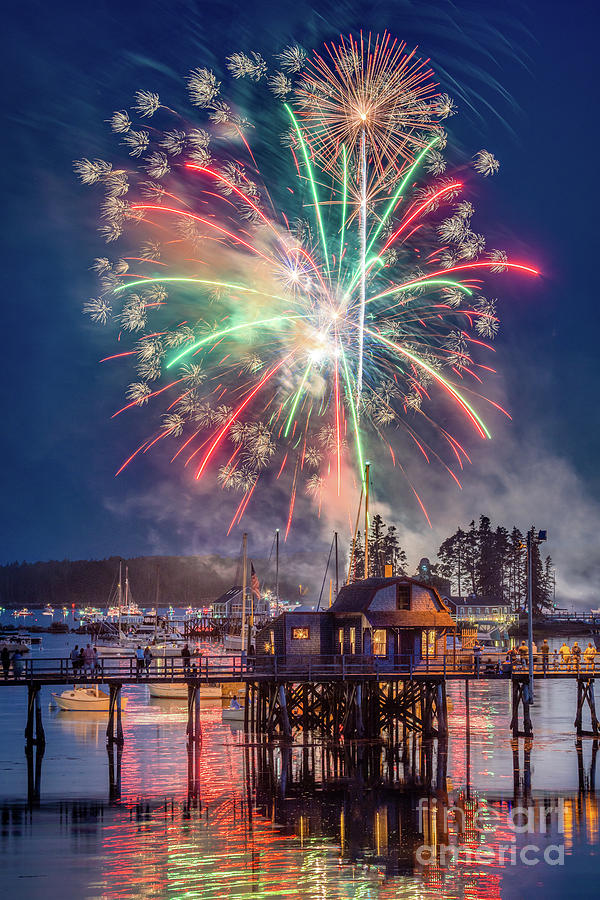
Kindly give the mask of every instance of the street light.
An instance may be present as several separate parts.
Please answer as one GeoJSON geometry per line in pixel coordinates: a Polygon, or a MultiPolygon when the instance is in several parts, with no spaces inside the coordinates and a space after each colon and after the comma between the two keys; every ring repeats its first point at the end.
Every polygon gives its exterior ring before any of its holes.
{"type": "Polygon", "coordinates": [[[533,595],[533,556],[532,551],[533,543],[539,544],[547,539],[547,530],[538,530],[537,535],[533,527],[527,532],[527,590],[528,612],[528,648],[529,670],[529,688],[530,702],[533,702],[534,693],[533,688],[533,627],[532,623],[533,595]]]}

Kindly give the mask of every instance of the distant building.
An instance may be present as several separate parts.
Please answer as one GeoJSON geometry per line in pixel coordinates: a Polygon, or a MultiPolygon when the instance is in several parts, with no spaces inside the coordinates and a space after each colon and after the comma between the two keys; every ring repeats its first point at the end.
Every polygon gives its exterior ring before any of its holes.
{"type": "MultiPolygon", "coordinates": [[[[217,619],[237,620],[241,622],[242,614],[242,586],[234,586],[219,597],[211,605],[212,616],[217,619]]],[[[271,613],[270,601],[262,596],[259,600],[255,595],[251,598],[249,589],[247,589],[246,604],[246,616],[249,617],[252,610],[255,620],[262,621],[268,619],[271,613]]]]}
{"type": "Polygon", "coordinates": [[[404,576],[386,578],[370,578],[344,586],[330,608],[323,612],[285,612],[257,633],[256,650],[257,656],[274,654],[280,657],[361,654],[389,661],[391,666],[396,656],[412,657],[416,665],[421,659],[445,653],[446,647],[446,635],[455,630],[455,623],[435,588],[420,581],[404,576]]]}
{"type": "Polygon", "coordinates": [[[448,606],[458,626],[466,625],[483,626],[497,626],[504,628],[515,622],[517,617],[512,610],[512,604],[508,601],[496,598],[483,597],[472,594],[465,598],[453,597],[444,597],[444,601],[448,606]]]}

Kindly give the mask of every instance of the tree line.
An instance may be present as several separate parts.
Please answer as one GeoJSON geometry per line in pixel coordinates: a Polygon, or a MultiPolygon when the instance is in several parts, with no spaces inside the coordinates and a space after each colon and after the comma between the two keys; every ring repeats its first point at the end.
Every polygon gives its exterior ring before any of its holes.
{"type": "MultiPolygon", "coordinates": [[[[527,561],[526,536],[516,525],[509,529],[501,525],[493,527],[489,516],[480,515],[477,525],[473,519],[466,530],[460,527],[442,542],[437,553],[437,561],[430,566],[430,577],[441,584],[441,580],[448,582],[450,594],[464,598],[471,594],[504,602],[508,601],[516,612],[525,608],[527,599],[527,561]]],[[[386,524],[378,513],[372,517],[369,530],[369,554],[368,577],[384,577],[386,565],[391,566],[394,575],[407,574],[407,554],[400,544],[396,526],[386,524]]],[[[532,583],[533,607],[538,614],[554,606],[554,590],[555,572],[551,557],[542,558],[539,545],[535,540],[532,544],[532,583]]],[[[364,537],[359,530],[350,549],[351,560],[351,581],[364,578],[364,537]]],[[[423,573],[415,572],[416,577],[423,577],[423,573]]]]}

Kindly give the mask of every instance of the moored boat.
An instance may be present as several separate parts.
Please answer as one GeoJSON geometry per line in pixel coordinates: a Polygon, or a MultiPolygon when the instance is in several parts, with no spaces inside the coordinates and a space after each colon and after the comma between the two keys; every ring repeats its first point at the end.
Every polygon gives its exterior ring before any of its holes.
{"type": "MultiPolygon", "coordinates": [[[[75,687],[60,694],[53,693],[52,696],[57,705],[63,710],[68,711],[109,711],[109,695],[96,686],[94,687],[75,687]]],[[[123,709],[126,707],[128,698],[124,697],[121,701],[121,705],[123,709]]]]}
{"type": "MultiPolygon", "coordinates": [[[[188,685],[185,683],[151,683],[148,684],[150,697],[166,699],[187,699],[188,695],[188,685]]],[[[221,685],[202,685],[200,688],[200,696],[201,700],[213,700],[221,699],[221,685]]]]}

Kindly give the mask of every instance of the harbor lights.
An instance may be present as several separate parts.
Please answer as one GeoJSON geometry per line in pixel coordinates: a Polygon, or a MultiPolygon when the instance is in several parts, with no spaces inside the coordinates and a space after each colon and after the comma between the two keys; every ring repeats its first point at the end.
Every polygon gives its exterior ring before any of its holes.
{"type": "Polygon", "coordinates": [[[533,545],[547,540],[547,530],[539,530],[536,535],[535,527],[532,527],[527,534],[527,593],[528,615],[528,650],[529,672],[529,702],[533,702],[534,695],[533,664],[533,561],[533,545]]]}

